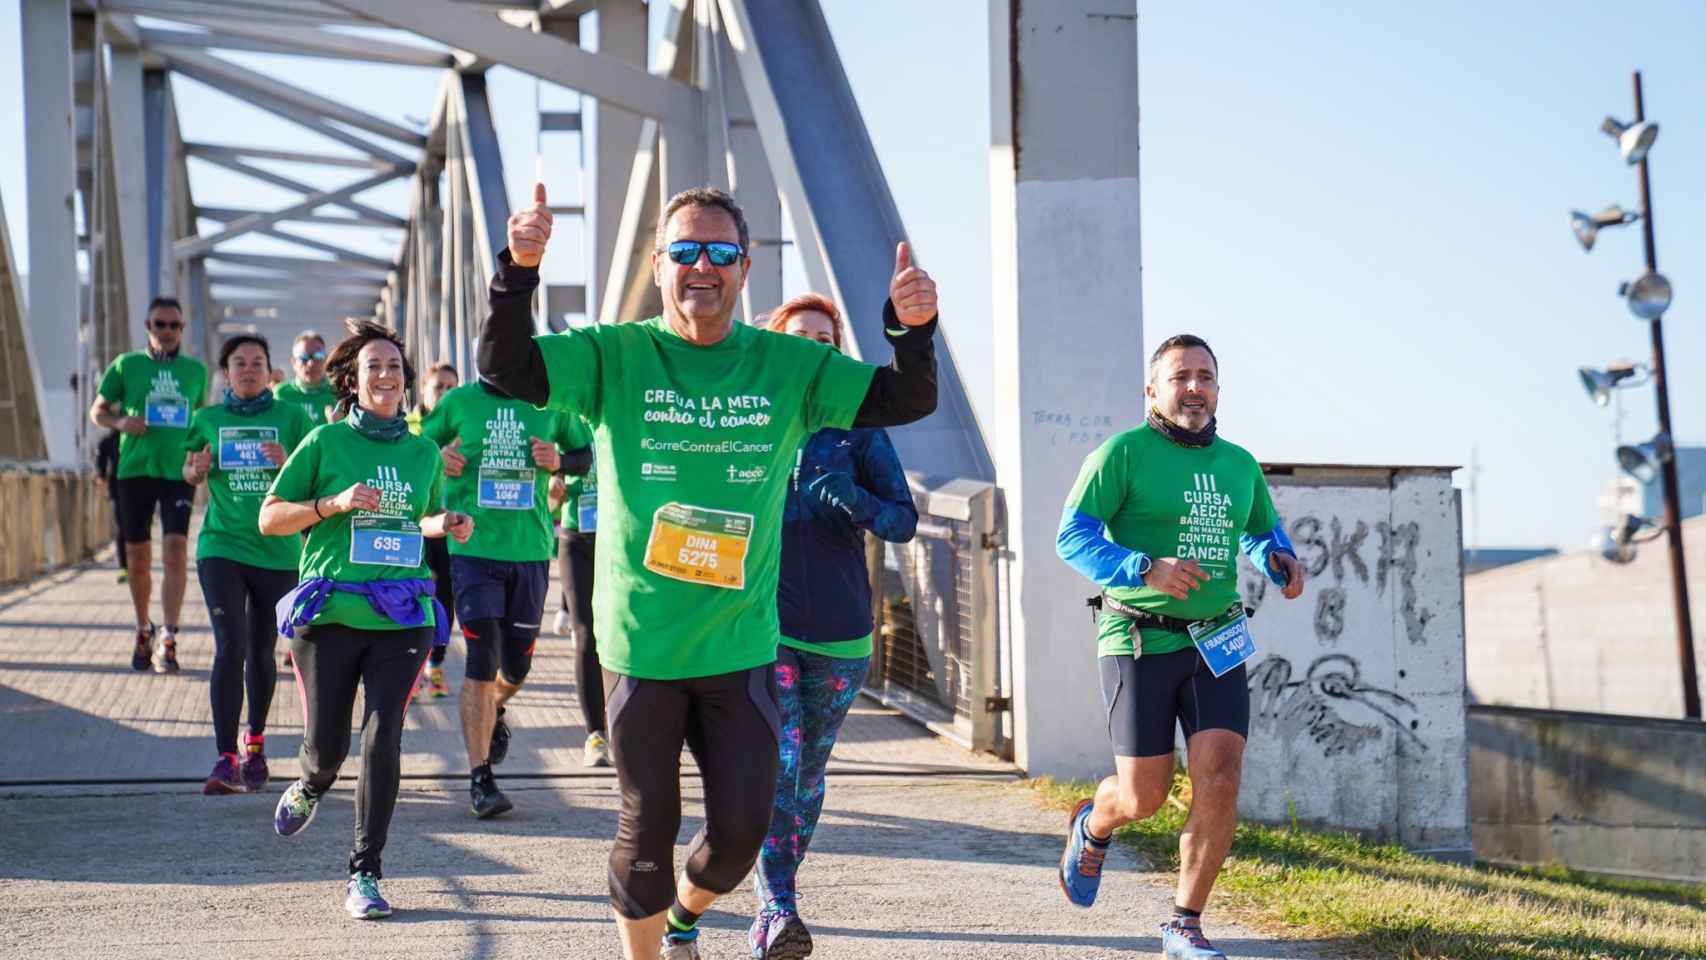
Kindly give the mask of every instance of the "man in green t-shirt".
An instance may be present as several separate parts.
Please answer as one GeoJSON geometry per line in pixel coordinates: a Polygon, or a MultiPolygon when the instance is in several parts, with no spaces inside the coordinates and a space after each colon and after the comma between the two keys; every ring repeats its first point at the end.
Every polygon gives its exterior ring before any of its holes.
{"type": "Polygon", "coordinates": [[[182,477],[183,445],[193,411],[204,405],[208,387],[208,370],[200,360],[180,354],[186,322],[176,299],[157,296],[147,310],[148,349],[118,356],[103,373],[89,416],[97,426],[121,431],[117,489],[128,582],[137,621],[131,666],[136,670],[177,672],[176,637],[186,586],[187,538],[195,491],[182,477]],[[157,504],[163,532],[163,632],[156,643],[156,629],[150,617],[152,582],[150,573],[152,524],[157,504]]]}
{"type": "Polygon", "coordinates": [[[507,702],[519,691],[529,671],[547,594],[553,534],[548,498],[550,478],[563,467],[563,450],[586,446],[569,426],[570,419],[515,399],[482,380],[447,391],[421,423],[421,434],[440,447],[447,477],[446,506],[475,518],[475,532],[466,542],[449,544],[449,563],[457,618],[462,622],[467,654],[460,712],[471,773],[471,807],[477,817],[485,820],[513,809],[510,799],[497,787],[492,769],[506,758],[512,733],[503,716],[507,702]]]}
{"type": "Polygon", "coordinates": [[[327,422],[327,410],[336,403],[335,393],[326,378],[327,345],[322,335],[310,329],[298,334],[292,346],[292,363],[295,374],[295,379],[277,385],[274,389],[276,399],[300,406],[315,426],[327,422]]]}
{"type": "Polygon", "coordinates": [[[1217,437],[1218,363],[1207,343],[1187,333],[1164,340],[1151,358],[1146,393],[1151,409],[1146,423],[1109,439],[1087,457],[1065,504],[1056,548],[1062,558],[1101,587],[1097,651],[1117,772],[1073,810],[1058,879],[1070,902],[1087,908],[1094,902],[1113,829],[1155,813],[1168,797],[1174,766],[1175,724],[1184,728],[1192,790],[1192,808],[1180,840],[1181,869],[1173,915],[1162,927],[1163,951],[1170,960],[1225,958],[1202,934],[1200,919],[1236,826],[1236,803],[1250,710],[1244,662],[1256,651],[1235,583],[1240,550],[1292,600],[1303,591],[1305,575],[1275,511],[1261,467],[1246,450],[1217,437]]]}
{"type": "Polygon", "coordinates": [[[665,311],[660,317],[534,338],[531,306],[552,221],[543,186],[536,184],[534,204],[511,217],[478,350],[479,372],[512,396],[559,411],[581,413],[593,424],[600,487],[594,607],[607,699],[607,729],[624,801],[609,867],[611,898],[628,960],[695,957],[699,915],[750,872],[769,824],[778,754],[774,664],[779,635],[776,599],[783,504],[794,456],[803,439],[822,427],[897,425],[922,418],[935,407],[936,287],[900,243],[884,321],[895,359],[883,368],[857,362],[820,343],[753,328],[732,320],[750,263],[745,216],[729,195],[706,187],[677,194],[660,211],[651,266],[665,311]],[[702,773],[707,826],[693,841],[679,882],[669,869],[680,818],[679,751],[685,741],[702,773]]]}

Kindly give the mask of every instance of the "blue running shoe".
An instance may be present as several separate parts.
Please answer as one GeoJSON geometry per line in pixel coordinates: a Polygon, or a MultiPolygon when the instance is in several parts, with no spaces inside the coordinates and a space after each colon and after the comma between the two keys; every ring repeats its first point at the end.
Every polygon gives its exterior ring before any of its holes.
{"type": "Polygon", "coordinates": [[[701,960],[701,956],[697,942],[697,928],[695,928],[687,938],[681,938],[674,932],[664,935],[660,945],[660,957],[664,960],[701,960]]]}
{"type": "Polygon", "coordinates": [[[1198,922],[1182,920],[1177,917],[1161,925],[1161,939],[1164,957],[1168,960],[1227,960],[1226,955],[1212,945],[1204,935],[1198,922]]]}
{"type": "Polygon", "coordinates": [[[763,908],[748,930],[749,955],[756,960],[803,960],[811,954],[813,945],[810,933],[794,908],[792,900],[773,900],[763,908]]]}
{"type": "Polygon", "coordinates": [[[1092,906],[1097,896],[1107,847],[1090,843],[1087,834],[1087,821],[1093,807],[1093,799],[1084,799],[1074,807],[1069,819],[1069,834],[1059,867],[1059,879],[1061,888],[1071,903],[1086,908],[1092,906]]]}
{"type": "Polygon", "coordinates": [[[284,791],[275,809],[274,827],[279,836],[289,837],[303,830],[314,818],[320,797],[309,792],[302,780],[296,780],[284,791]]]}
{"type": "Polygon", "coordinates": [[[354,919],[382,919],[392,915],[392,908],[379,892],[377,877],[370,873],[353,873],[348,881],[345,905],[346,912],[354,919]]]}

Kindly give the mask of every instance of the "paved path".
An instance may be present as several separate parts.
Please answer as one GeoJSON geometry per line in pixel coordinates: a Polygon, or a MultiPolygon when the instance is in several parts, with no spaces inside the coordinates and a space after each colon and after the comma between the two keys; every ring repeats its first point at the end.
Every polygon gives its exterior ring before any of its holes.
{"type": "MultiPolygon", "coordinates": [[[[341,874],[354,819],[349,779],[341,782],[308,832],[287,841],[272,834],[269,817],[281,783],[256,796],[203,797],[198,787],[213,757],[205,694],[210,640],[194,583],[186,609],[182,675],[167,678],[129,671],[126,596],[105,564],[67,571],[0,594],[0,903],[0,958],[242,958],[618,958],[606,897],[605,860],[615,823],[616,785],[608,773],[579,767],[580,720],[576,713],[566,640],[549,640],[515,712],[516,744],[504,771],[518,810],[497,822],[477,823],[466,812],[453,699],[413,710],[405,739],[407,779],[387,853],[386,892],[400,911],[390,922],[360,924],[341,915],[341,874]]],[[[1128,855],[1114,854],[1101,905],[1088,912],[1067,905],[1054,879],[1064,814],[1043,807],[1006,764],[969,754],[874,704],[864,702],[836,754],[825,817],[804,872],[802,909],[819,942],[816,958],[1094,958],[1156,955],[1155,927],[1171,900],[1166,878],[1137,873],[1128,855]]],[[[744,889],[725,899],[704,921],[706,959],[744,957],[744,930],[755,904],[744,889]]],[[[268,741],[277,771],[288,777],[301,730],[288,673],[281,679],[268,741]]],[[[1319,957],[1312,945],[1269,941],[1226,924],[1211,929],[1234,957],[1319,957]]],[[[696,783],[689,780],[684,839],[700,826],[696,783]]]]}

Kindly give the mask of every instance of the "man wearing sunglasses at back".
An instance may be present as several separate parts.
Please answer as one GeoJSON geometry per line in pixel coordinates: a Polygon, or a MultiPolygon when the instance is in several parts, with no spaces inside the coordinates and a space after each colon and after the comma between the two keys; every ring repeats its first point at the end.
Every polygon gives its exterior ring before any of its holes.
{"type": "Polygon", "coordinates": [[[275,399],[300,405],[315,426],[325,423],[328,409],[336,404],[335,394],[326,379],[327,348],[324,338],[316,331],[308,330],[299,334],[293,343],[292,356],[295,379],[278,385],[274,390],[275,399]]]}
{"type": "Polygon", "coordinates": [[[187,535],[195,491],[182,477],[183,444],[192,411],[205,404],[209,371],[202,362],[179,352],[186,324],[176,299],[157,297],[150,303],[147,314],[148,349],[119,355],[105,371],[89,416],[97,426],[121,431],[117,494],[128,579],[137,625],[131,666],[140,672],[152,666],[156,673],[177,673],[176,638],[186,585],[187,535]],[[163,532],[163,597],[164,631],[158,634],[150,616],[152,523],[157,504],[163,532]]]}
{"type": "Polygon", "coordinates": [[[776,601],[784,501],[796,453],[804,439],[823,427],[892,426],[919,420],[935,409],[936,287],[900,243],[884,320],[895,358],[886,368],[860,363],[818,342],[749,327],[732,319],[750,264],[748,230],[741,210],[726,193],[702,187],[671,197],[658,218],[652,267],[665,312],[656,318],[535,337],[531,305],[552,223],[543,186],[535,186],[534,205],[511,216],[478,352],[480,373],[510,395],[555,410],[579,413],[593,424],[600,490],[593,607],[606,696],[606,728],[623,800],[609,866],[611,898],[627,960],[696,959],[699,916],[746,877],[768,832],[778,754],[779,723],[773,670],[780,634],[776,601]],[[681,819],[679,753],[685,742],[701,771],[706,827],[692,840],[680,879],[673,872],[673,848],[681,819]]]}

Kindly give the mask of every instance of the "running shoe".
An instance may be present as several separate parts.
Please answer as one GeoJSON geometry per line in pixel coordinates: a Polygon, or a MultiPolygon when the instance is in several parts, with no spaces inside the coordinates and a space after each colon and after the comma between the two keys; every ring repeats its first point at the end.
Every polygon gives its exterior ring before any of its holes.
{"type": "Polygon", "coordinates": [[[588,767],[610,767],[609,745],[604,734],[595,731],[589,734],[583,746],[583,752],[582,765],[588,767]]]}
{"type": "Polygon", "coordinates": [[[660,946],[660,960],[702,960],[697,944],[697,929],[694,929],[691,937],[679,940],[675,934],[665,934],[660,946]]]}
{"type": "Polygon", "coordinates": [[[1168,960],[1226,960],[1226,955],[1211,944],[1203,934],[1199,922],[1176,917],[1161,926],[1161,938],[1164,957],[1168,960]]]}
{"type": "Polygon", "coordinates": [[[560,636],[567,636],[569,631],[569,615],[567,610],[559,609],[554,616],[553,627],[554,633],[560,636]]]}
{"type": "Polygon", "coordinates": [[[751,956],[757,960],[802,960],[810,955],[813,947],[811,935],[790,901],[777,900],[769,903],[763,908],[749,929],[748,942],[751,956]]]}
{"type": "Polygon", "coordinates": [[[444,670],[440,667],[430,667],[429,672],[430,692],[433,699],[442,699],[449,696],[450,692],[444,678],[444,670]]]}
{"type": "Polygon", "coordinates": [[[122,585],[128,582],[128,574],[127,570],[120,568],[117,572],[116,581],[122,585]]]}
{"type": "Polygon", "coordinates": [[[1093,807],[1093,799],[1080,800],[1073,809],[1069,819],[1069,834],[1059,867],[1060,887],[1072,904],[1086,908],[1094,904],[1098,892],[1106,850],[1090,844],[1087,834],[1087,822],[1093,807]]]}
{"type": "Polygon", "coordinates": [[[246,788],[239,770],[236,754],[221,753],[204,785],[203,795],[226,795],[246,792],[246,788]]]}
{"type": "Polygon", "coordinates": [[[353,873],[348,881],[345,905],[346,912],[354,919],[382,919],[392,915],[392,908],[380,893],[378,886],[378,878],[370,873],[353,873]]]}
{"type": "Polygon", "coordinates": [[[269,781],[269,770],[264,750],[264,735],[245,734],[244,740],[245,754],[240,770],[243,785],[251,792],[257,792],[263,789],[269,781]]]}
{"type": "Polygon", "coordinates": [[[172,673],[178,673],[180,668],[176,653],[176,633],[169,629],[163,632],[160,642],[155,649],[152,660],[154,672],[161,674],[172,673]]]}
{"type": "Polygon", "coordinates": [[[472,812],[479,819],[488,819],[500,815],[513,809],[513,804],[496,784],[494,777],[488,773],[485,777],[472,780],[470,790],[472,812]]]}
{"type": "Polygon", "coordinates": [[[511,740],[511,732],[504,718],[505,708],[498,708],[488,751],[488,761],[492,766],[500,765],[507,757],[511,740]]]}
{"type": "Polygon", "coordinates": [[[148,671],[153,654],[156,629],[151,623],[145,628],[139,628],[136,632],[135,643],[131,665],[134,671],[148,671]]]}
{"type": "Polygon", "coordinates": [[[303,781],[297,779],[284,792],[275,808],[274,827],[279,836],[291,837],[305,829],[314,817],[321,797],[310,792],[303,781]]]}

